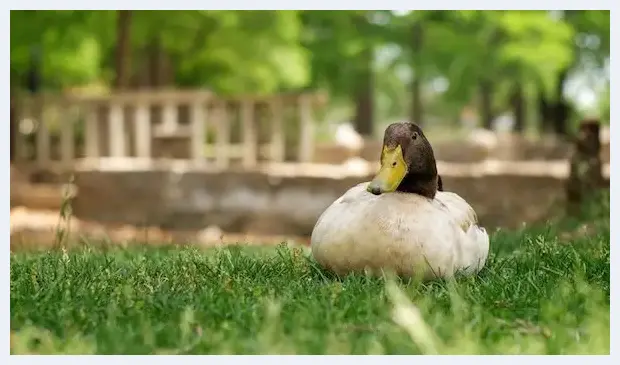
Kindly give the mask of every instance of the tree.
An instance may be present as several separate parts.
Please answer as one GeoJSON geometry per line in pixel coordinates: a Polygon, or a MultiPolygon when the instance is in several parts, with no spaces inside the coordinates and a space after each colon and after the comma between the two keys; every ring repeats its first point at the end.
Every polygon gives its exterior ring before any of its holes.
{"type": "Polygon", "coordinates": [[[117,29],[117,43],[115,53],[115,70],[114,89],[123,89],[128,86],[129,74],[131,70],[131,36],[132,14],[132,10],[118,10],[117,29]]]}
{"type": "Polygon", "coordinates": [[[375,94],[377,81],[377,73],[376,52],[378,47],[386,44],[391,31],[388,26],[392,18],[389,11],[373,11],[350,10],[337,12],[329,11],[305,11],[301,12],[305,35],[302,42],[312,56],[311,67],[311,87],[328,89],[332,98],[336,101],[343,101],[354,105],[352,118],[358,132],[363,135],[370,136],[374,131],[375,103],[375,94]]]}
{"type": "Polygon", "coordinates": [[[306,51],[300,44],[301,29],[297,11],[272,12],[258,11],[55,11],[11,11],[11,66],[15,73],[23,74],[28,65],[30,46],[40,44],[43,50],[43,74],[47,87],[60,87],[93,82],[117,80],[110,84],[126,85],[145,60],[144,54],[148,47],[156,47],[174,63],[172,74],[175,83],[180,86],[206,86],[225,93],[266,93],[280,89],[305,87],[309,80],[306,51]]]}
{"type": "MultiPolygon", "coordinates": [[[[39,47],[41,54],[41,59],[43,87],[53,89],[71,85],[82,84],[94,81],[100,74],[101,53],[100,36],[109,29],[100,26],[99,18],[105,18],[107,12],[71,11],[11,11],[11,33],[10,58],[12,74],[24,79],[29,67],[31,51],[33,47],[39,47]]],[[[21,87],[27,86],[22,83],[21,87]]]]}
{"type": "Polygon", "coordinates": [[[434,114],[453,119],[464,105],[479,104],[484,126],[489,127],[496,114],[510,108],[516,116],[518,130],[524,130],[528,104],[536,97],[547,129],[565,134],[568,104],[563,98],[564,83],[573,73],[600,69],[609,56],[609,12],[599,11],[421,11],[403,12],[354,10],[338,11],[11,11],[11,77],[22,81],[14,87],[23,89],[33,46],[41,49],[43,86],[47,89],[60,89],[69,86],[97,83],[110,87],[204,87],[223,94],[261,94],[309,88],[327,90],[334,105],[349,111],[358,131],[365,135],[373,135],[375,119],[406,116],[423,124],[434,114]],[[447,91],[433,91],[438,79],[447,84],[447,91]]]}

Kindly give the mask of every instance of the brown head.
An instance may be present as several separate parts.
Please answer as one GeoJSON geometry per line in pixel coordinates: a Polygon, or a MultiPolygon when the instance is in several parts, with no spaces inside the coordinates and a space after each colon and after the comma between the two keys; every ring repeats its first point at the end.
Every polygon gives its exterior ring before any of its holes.
{"type": "Polygon", "coordinates": [[[430,143],[419,126],[410,122],[398,122],[388,126],[385,131],[381,156],[381,167],[378,173],[368,186],[367,190],[376,195],[396,191],[419,194],[433,199],[436,193],[442,184],[437,172],[435,157],[430,143]]]}

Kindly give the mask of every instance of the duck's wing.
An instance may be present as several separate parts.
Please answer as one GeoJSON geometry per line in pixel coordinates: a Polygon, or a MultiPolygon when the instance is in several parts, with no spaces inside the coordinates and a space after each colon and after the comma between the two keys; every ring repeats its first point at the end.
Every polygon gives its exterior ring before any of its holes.
{"type": "Polygon", "coordinates": [[[478,218],[476,213],[472,207],[462,198],[458,195],[452,192],[443,192],[437,192],[434,200],[441,208],[444,212],[445,211],[466,233],[472,225],[478,225],[478,218]]]}
{"type": "Polygon", "coordinates": [[[478,272],[484,265],[488,256],[489,246],[490,243],[489,236],[484,228],[479,226],[477,216],[474,210],[465,200],[455,193],[449,192],[438,192],[433,202],[440,205],[442,209],[464,233],[459,241],[459,266],[461,271],[467,274],[478,272]]]}

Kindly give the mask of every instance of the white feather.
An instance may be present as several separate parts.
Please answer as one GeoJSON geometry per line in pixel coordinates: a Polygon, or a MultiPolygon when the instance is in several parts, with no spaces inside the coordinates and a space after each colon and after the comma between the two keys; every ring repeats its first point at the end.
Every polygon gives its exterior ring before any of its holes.
{"type": "Polygon", "coordinates": [[[312,232],[311,245],[313,255],[319,264],[339,274],[367,270],[378,272],[382,270],[393,270],[404,276],[420,276],[426,279],[436,277],[450,277],[460,271],[469,274],[477,272],[485,265],[489,248],[489,237],[484,229],[478,226],[475,212],[468,203],[456,194],[449,192],[438,192],[434,200],[419,195],[396,192],[376,196],[366,191],[367,181],[350,189],[327,208],[319,218],[312,232]]]}

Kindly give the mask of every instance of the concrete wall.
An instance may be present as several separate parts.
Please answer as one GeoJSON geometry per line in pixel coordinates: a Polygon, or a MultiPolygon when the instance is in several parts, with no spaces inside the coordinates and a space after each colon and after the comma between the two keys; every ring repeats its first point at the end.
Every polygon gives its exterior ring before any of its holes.
{"type": "MultiPolygon", "coordinates": [[[[199,230],[215,224],[225,231],[259,234],[282,234],[305,235],[310,233],[316,220],[323,210],[349,188],[359,182],[369,180],[371,175],[341,177],[280,175],[263,172],[215,172],[199,171],[173,172],[163,171],[77,171],[76,178],[78,193],[73,206],[77,218],[102,222],[138,225],[153,225],[176,230],[199,230]]],[[[489,228],[500,227],[516,227],[525,222],[533,222],[547,218],[556,203],[561,203],[564,198],[564,181],[562,177],[547,175],[500,174],[484,176],[471,175],[442,173],[446,190],[454,191],[469,201],[476,210],[482,223],[489,228]]]]}

